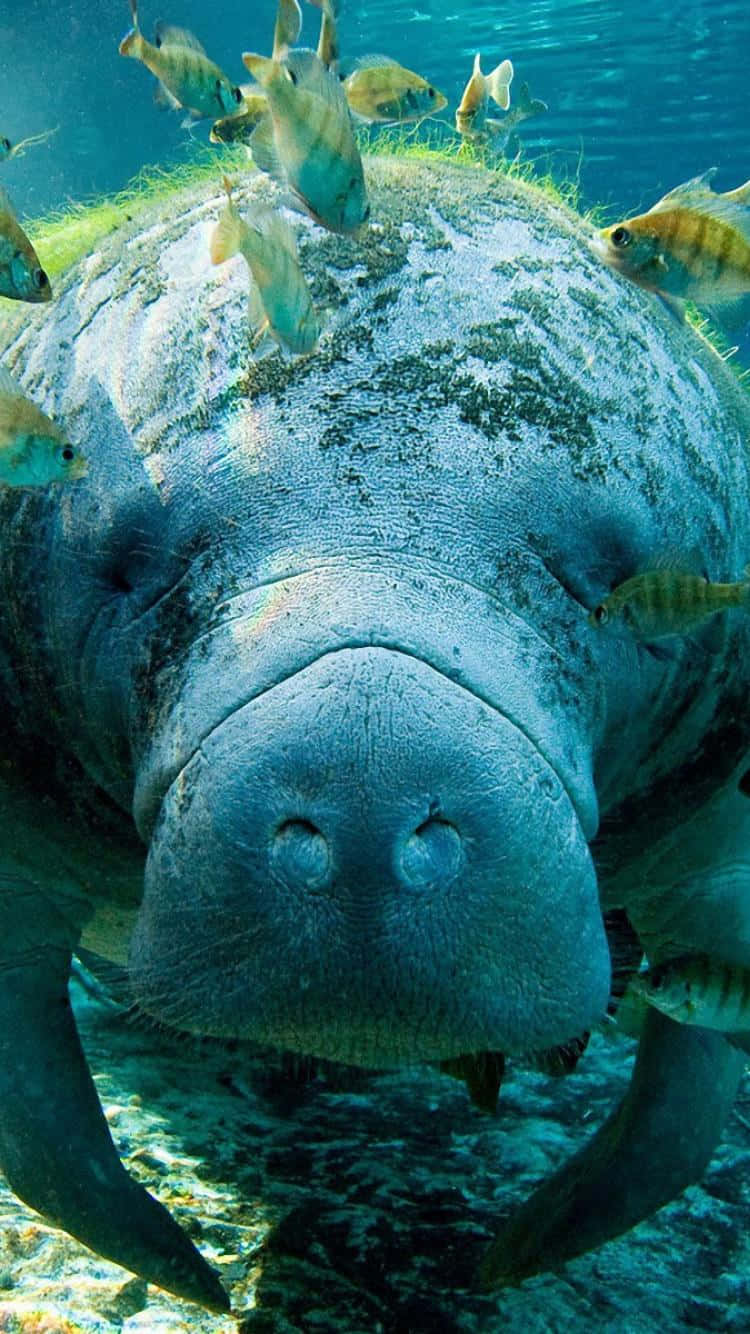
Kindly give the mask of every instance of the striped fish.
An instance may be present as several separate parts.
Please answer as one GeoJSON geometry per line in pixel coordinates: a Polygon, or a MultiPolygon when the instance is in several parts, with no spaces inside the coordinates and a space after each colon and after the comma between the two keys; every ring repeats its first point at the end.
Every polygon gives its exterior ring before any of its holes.
{"type": "Polygon", "coordinates": [[[736,301],[750,292],[750,181],[732,191],[717,194],[709,185],[718,169],[712,169],[669,192],[647,212],[599,231],[594,247],[613,268],[641,286],[678,301],[689,300],[702,304],[718,305],[736,301]]]}
{"type": "Polygon", "coordinates": [[[638,975],[631,984],[632,991],[677,1022],[709,1028],[729,1034],[747,1034],[750,1030],[750,970],[706,955],[699,954],[680,958],[657,965],[638,975]]]}
{"type": "Polygon", "coordinates": [[[295,50],[279,61],[250,53],[243,54],[244,63],[266,92],[270,114],[259,123],[251,139],[251,150],[256,166],[286,184],[312,218],[331,231],[347,234],[356,233],[368,219],[369,211],[363,169],[347,101],[338,79],[326,68],[314,51],[295,50]]]}
{"type": "Polygon", "coordinates": [[[252,276],[250,318],[256,345],[267,331],[282,348],[292,353],[306,355],[316,349],[320,332],[320,326],[313,307],[307,282],[299,264],[295,239],[292,229],[283,217],[260,201],[255,200],[245,219],[240,214],[233,201],[230,181],[224,178],[227,202],[210,239],[211,261],[219,265],[239,253],[243,255],[252,276]]]}
{"type": "Polygon", "coordinates": [[[32,401],[27,398],[8,371],[0,365],[0,483],[15,487],[40,486],[55,482],[78,480],[87,473],[87,464],[79,450],[67,440],[60,428],[32,401]]]}
{"type": "Polygon", "coordinates": [[[50,301],[52,294],[47,274],[41,267],[34,247],[19,223],[7,193],[0,187],[0,296],[35,303],[50,301]]]}
{"type": "Polygon", "coordinates": [[[122,40],[119,47],[119,54],[141,61],[159,81],[157,96],[173,108],[183,107],[194,119],[229,115],[242,101],[242,93],[208,57],[198,40],[187,30],[162,23],[157,24],[155,45],[143,37],[139,27],[136,0],[130,0],[133,27],[122,40]]]}
{"type": "Polygon", "coordinates": [[[242,144],[249,148],[250,141],[253,131],[268,111],[268,104],[264,93],[252,85],[241,86],[243,100],[235,114],[216,120],[210,130],[209,138],[212,143],[235,144],[242,144]]]}
{"type": "Polygon", "coordinates": [[[370,55],[358,60],[356,69],[346,78],[343,86],[350,109],[358,118],[369,123],[400,124],[422,119],[437,113],[447,105],[447,97],[419,75],[385,56],[370,55]]]}
{"type": "Polygon", "coordinates": [[[707,581],[703,576],[657,569],[634,576],[616,587],[605,600],[595,607],[589,615],[589,623],[597,627],[609,626],[626,630],[638,640],[649,641],[671,636],[688,634],[710,617],[729,608],[746,606],[750,597],[750,579],[724,583],[707,581]]]}

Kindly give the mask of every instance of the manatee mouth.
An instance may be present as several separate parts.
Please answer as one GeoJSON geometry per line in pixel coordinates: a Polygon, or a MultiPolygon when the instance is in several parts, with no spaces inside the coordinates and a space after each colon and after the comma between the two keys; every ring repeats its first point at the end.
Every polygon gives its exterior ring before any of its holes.
{"type": "Polygon", "coordinates": [[[605,1007],[609,984],[608,957],[588,849],[567,791],[533,740],[489,704],[417,657],[369,645],[325,654],[232,711],[204,737],[166,791],[148,853],[145,892],[130,954],[135,993],[143,1008],[175,1025],[348,1063],[376,1066],[476,1052],[548,1046],[579,1032],[605,1007]]]}

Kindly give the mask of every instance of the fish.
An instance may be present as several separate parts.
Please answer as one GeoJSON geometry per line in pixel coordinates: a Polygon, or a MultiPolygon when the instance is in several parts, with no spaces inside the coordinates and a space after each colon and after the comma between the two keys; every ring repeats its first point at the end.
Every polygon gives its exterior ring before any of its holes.
{"type": "Polygon", "coordinates": [[[514,157],[520,149],[520,141],[514,131],[519,124],[528,119],[548,111],[548,105],[543,100],[530,97],[528,83],[524,82],[520,85],[518,98],[515,104],[501,121],[487,117],[485,123],[485,132],[491,143],[493,151],[514,157]]]}
{"type": "Polygon", "coordinates": [[[40,264],[36,251],[18,221],[7,193],[0,187],[0,296],[35,303],[45,302],[51,300],[52,292],[48,277],[40,264]]]}
{"type": "Polygon", "coordinates": [[[615,270],[643,288],[657,293],[681,310],[681,303],[688,300],[713,306],[736,302],[750,292],[750,181],[726,193],[715,193],[710,183],[717,171],[715,167],[666,193],[649,211],[600,230],[593,241],[594,249],[615,270]]]}
{"type": "Polygon", "coordinates": [[[253,133],[250,145],[256,167],[288,185],[294,197],[313,219],[331,231],[356,235],[368,220],[370,211],[362,163],[347,102],[340,82],[323,64],[314,51],[292,50],[280,61],[245,52],[243,62],[267,93],[269,112],[253,133]]]}
{"type": "Polygon", "coordinates": [[[307,355],[316,349],[320,333],[320,326],[312,302],[308,285],[299,263],[294,233],[284,218],[261,201],[254,201],[245,219],[241,216],[233,200],[231,183],[225,177],[224,186],[228,200],[210,239],[211,262],[217,266],[240,252],[246,261],[259,298],[260,310],[256,309],[256,292],[251,288],[251,318],[257,343],[267,331],[282,348],[293,354],[307,355]]]}
{"type": "Polygon", "coordinates": [[[395,124],[418,120],[437,113],[447,105],[447,97],[419,75],[385,56],[371,55],[360,58],[354,71],[344,80],[343,87],[351,111],[360,119],[370,123],[395,124]]]}
{"type": "Polygon", "coordinates": [[[456,129],[465,139],[471,139],[485,131],[489,102],[491,98],[502,110],[507,111],[510,105],[510,86],[514,74],[513,65],[509,59],[505,59],[489,74],[485,76],[481,70],[481,56],[478,52],[475,57],[473,72],[465,88],[455,116],[456,129]]]}
{"type": "Polygon", "coordinates": [[[665,569],[653,569],[628,579],[614,589],[609,596],[591,611],[588,618],[590,624],[599,628],[606,626],[627,631],[638,641],[648,641],[690,633],[710,617],[733,607],[745,607],[750,601],[750,579],[746,578],[733,582],[711,582],[702,576],[665,569]]]}
{"type": "Polygon", "coordinates": [[[268,111],[268,103],[264,92],[253,85],[240,85],[243,98],[239,108],[235,114],[216,120],[212,126],[209,135],[210,141],[214,143],[233,144],[242,144],[249,148],[249,141],[255,128],[268,111]]]}
{"type": "Polygon", "coordinates": [[[68,441],[62,431],[33,401],[26,397],[18,384],[5,367],[0,366],[0,482],[13,487],[42,486],[57,482],[77,480],[87,473],[87,463],[79,449],[68,441]]]}
{"type": "Polygon", "coordinates": [[[300,35],[302,24],[302,13],[298,0],[278,0],[277,15],[275,23],[272,58],[279,61],[297,41],[300,35]]]}
{"type": "Polygon", "coordinates": [[[199,41],[188,30],[159,22],[156,26],[156,40],[153,44],[143,37],[138,23],[137,0],[129,0],[133,26],[120,43],[119,54],[141,61],[160,81],[156,96],[173,108],[184,108],[192,119],[227,115],[237,109],[242,100],[240,88],[233,85],[220,68],[209,59],[199,41]]]}
{"type": "MultiPolygon", "coordinates": [[[[712,956],[697,953],[658,964],[637,975],[631,983],[631,992],[677,1022],[715,1030],[750,1041],[750,969],[729,963],[712,956]]],[[[737,1045],[744,1046],[742,1039],[737,1045]]]]}
{"type": "Polygon", "coordinates": [[[51,129],[47,130],[26,138],[13,145],[8,137],[0,137],[0,162],[23,155],[28,147],[45,141],[58,131],[59,125],[51,129]]]}

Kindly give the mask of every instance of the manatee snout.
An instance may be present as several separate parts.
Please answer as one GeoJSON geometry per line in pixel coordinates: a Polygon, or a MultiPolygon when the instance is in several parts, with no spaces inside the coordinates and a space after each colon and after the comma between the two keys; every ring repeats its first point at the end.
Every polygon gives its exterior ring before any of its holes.
{"type": "Polygon", "coordinates": [[[379,1066],[490,1049],[510,1051],[560,1042],[594,1023],[605,1007],[609,984],[609,959],[587,846],[562,781],[517,724],[435,669],[408,654],[377,647],[333,651],[239,707],[203,739],[165,794],[149,851],[144,899],[132,945],[131,968],[135,993],[142,1007],[171,1024],[205,1033],[241,1037],[339,1061],[379,1066]]]}

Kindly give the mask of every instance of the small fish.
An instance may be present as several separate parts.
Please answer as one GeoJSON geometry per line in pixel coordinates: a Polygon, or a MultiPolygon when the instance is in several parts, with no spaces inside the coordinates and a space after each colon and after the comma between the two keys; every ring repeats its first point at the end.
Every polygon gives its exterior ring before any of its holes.
{"type": "Polygon", "coordinates": [[[750,292],[750,181],[732,191],[717,194],[709,185],[718,169],[712,169],[670,191],[647,212],[601,230],[594,241],[594,248],[612,267],[635,283],[676,302],[687,300],[714,305],[735,302],[750,292]]]}
{"type": "Polygon", "coordinates": [[[78,449],[69,443],[58,426],[25,395],[7,370],[0,365],[0,482],[13,487],[41,486],[54,482],[77,480],[87,473],[86,461],[78,449]]]}
{"type": "Polygon", "coordinates": [[[239,85],[243,96],[239,109],[235,114],[216,120],[210,131],[209,138],[212,143],[235,144],[244,144],[248,149],[252,133],[268,110],[268,103],[265,94],[254,85],[239,85]]]}
{"type": "Polygon", "coordinates": [[[712,582],[699,575],[657,569],[639,574],[618,585],[607,598],[593,609],[588,618],[590,624],[597,627],[609,626],[629,631],[637,641],[650,641],[671,636],[688,634],[711,616],[733,607],[745,607],[750,601],[750,579],[724,583],[712,582]]]}
{"type": "Polygon", "coordinates": [[[245,220],[233,202],[231,182],[224,178],[227,202],[209,241],[212,264],[220,264],[238,253],[242,254],[250,270],[262,307],[258,314],[251,310],[257,342],[267,330],[281,347],[292,353],[307,355],[316,349],[320,333],[320,326],[313,307],[307,282],[300,268],[294,234],[290,226],[278,213],[259,201],[254,202],[245,220]]]}
{"type": "Polygon", "coordinates": [[[0,162],[23,155],[28,147],[45,141],[57,132],[59,125],[51,129],[28,137],[14,145],[7,137],[0,137],[0,162]]]}
{"type": "Polygon", "coordinates": [[[525,81],[520,85],[518,98],[514,106],[501,121],[487,117],[485,121],[485,130],[495,152],[504,153],[509,156],[515,156],[520,149],[520,142],[514,131],[519,124],[528,119],[548,111],[548,105],[540,99],[531,98],[528,85],[525,81]]]}
{"type": "Polygon", "coordinates": [[[236,110],[243,98],[239,87],[233,86],[219,67],[209,60],[202,46],[192,34],[184,29],[162,23],[156,24],[156,42],[152,44],[142,36],[138,23],[137,0],[130,0],[133,27],[120,42],[119,54],[141,61],[160,81],[156,96],[173,108],[183,108],[195,119],[227,115],[236,110]]]}
{"type": "Polygon", "coordinates": [[[0,295],[13,299],[36,303],[50,301],[52,294],[47,274],[41,267],[35,250],[19,223],[6,192],[0,188],[0,295]]]}
{"type": "Polygon", "coordinates": [[[632,992],[677,1022],[709,1028],[729,1034],[750,1034],[750,970],[706,955],[699,954],[680,958],[657,965],[638,975],[631,983],[632,992]]]}
{"type": "Polygon", "coordinates": [[[464,90],[461,101],[456,112],[456,129],[464,138],[471,139],[484,131],[487,119],[487,114],[490,97],[502,110],[507,111],[510,105],[510,87],[514,72],[511,61],[507,59],[501,62],[487,77],[481,72],[481,56],[478,52],[475,57],[473,72],[464,90]]]}
{"type": "Polygon", "coordinates": [[[349,106],[354,114],[362,120],[372,123],[406,123],[435,114],[447,106],[447,98],[425,79],[385,56],[371,55],[358,60],[356,69],[344,80],[343,86],[349,106]]]}
{"type": "Polygon", "coordinates": [[[323,64],[314,51],[290,51],[281,61],[249,53],[243,55],[244,64],[263,87],[268,98],[269,115],[260,122],[251,139],[251,151],[257,167],[286,184],[312,218],[333,232],[356,234],[370,216],[361,158],[345,94],[337,78],[323,64]]]}

